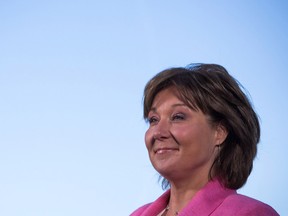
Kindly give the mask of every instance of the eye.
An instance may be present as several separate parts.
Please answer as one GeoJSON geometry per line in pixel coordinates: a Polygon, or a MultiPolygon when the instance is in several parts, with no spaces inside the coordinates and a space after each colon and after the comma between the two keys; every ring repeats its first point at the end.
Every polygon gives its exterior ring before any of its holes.
{"type": "Polygon", "coordinates": [[[157,123],[158,122],[158,118],[154,116],[150,117],[149,116],[147,120],[151,126],[152,123],[153,124],[157,123]]]}
{"type": "Polygon", "coordinates": [[[185,115],[181,113],[178,113],[172,116],[172,118],[173,122],[175,119],[176,121],[180,120],[184,120],[185,119],[185,115]]]}

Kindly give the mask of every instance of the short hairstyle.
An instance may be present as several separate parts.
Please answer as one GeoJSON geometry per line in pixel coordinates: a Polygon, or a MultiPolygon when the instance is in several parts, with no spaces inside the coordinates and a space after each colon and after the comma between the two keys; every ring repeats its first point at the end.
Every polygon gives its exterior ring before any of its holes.
{"type": "MultiPolygon", "coordinates": [[[[167,69],[157,74],[146,84],[144,92],[144,119],[147,119],[155,96],[162,90],[173,86],[177,89],[180,99],[189,107],[194,110],[201,110],[204,114],[208,116],[209,122],[213,125],[220,124],[226,128],[228,134],[220,149],[210,170],[209,175],[210,179],[217,177],[225,187],[232,189],[240,189],[245,183],[252,170],[253,162],[257,152],[257,144],[260,138],[260,127],[258,118],[249,100],[242,90],[243,88],[239,82],[230,75],[224,67],[216,64],[199,64],[191,64],[186,67],[180,67],[167,69]]],[[[169,186],[169,181],[163,178],[162,184],[163,190],[169,186]]]]}

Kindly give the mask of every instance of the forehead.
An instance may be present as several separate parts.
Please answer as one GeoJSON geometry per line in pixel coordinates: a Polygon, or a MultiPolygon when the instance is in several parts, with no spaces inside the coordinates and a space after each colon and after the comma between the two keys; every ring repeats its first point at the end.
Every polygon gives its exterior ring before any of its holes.
{"type": "Polygon", "coordinates": [[[158,92],[155,96],[152,102],[152,107],[155,106],[155,105],[168,100],[172,100],[184,103],[177,88],[175,87],[168,87],[158,92]]]}
{"type": "Polygon", "coordinates": [[[209,116],[203,113],[201,109],[191,107],[188,102],[185,102],[182,98],[178,90],[177,89],[172,87],[173,88],[162,89],[159,93],[158,92],[154,98],[152,105],[149,111],[148,110],[148,115],[153,113],[164,112],[170,112],[174,110],[179,108],[182,110],[187,110],[190,112],[197,113],[202,115],[209,120],[209,116]]]}
{"type": "Polygon", "coordinates": [[[199,107],[197,105],[196,101],[195,101],[192,93],[187,91],[183,91],[175,86],[171,86],[164,89],[163,89],[156,94],[152,101],[151,106],[149,110],[154,109],[152,108],[168,100],[173,101],[178,104],[184,105],[195,111],[199,111],[199,107]]]}

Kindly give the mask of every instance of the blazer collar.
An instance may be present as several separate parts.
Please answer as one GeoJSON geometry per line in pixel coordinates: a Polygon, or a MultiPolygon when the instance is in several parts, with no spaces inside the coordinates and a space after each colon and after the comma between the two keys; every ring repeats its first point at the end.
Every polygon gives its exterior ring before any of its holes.
{"type": "MultiPolygon", "coordinates": [[[[216,180],[212,180],[207,183],[202,189],[197,192],[193,198],[183,210],[179,214],[179,216],[192,216],[190,215],[197,216],[210,215],[223,201],[227,197],[232,194],[236,194],[235,190],[228,189],[223,187],[217,178],[216,180]]],[[[168,190],[163,194],[144,211],[143,216],[158,215],[168,204],[169,199],[170,195],[170,190],[168,190]]]]}
{"type": "Polygon", "coordinates": [[[229,195],[236,194],[236,190],[226,189],[228,188],[223,187],[219,181],[220,180],[214,180],[209,182],[199,191],[196,194],[185,208],[181,211],[180,216],[192,216],[190,215],[197,216],[210,215],[229,195]]]}

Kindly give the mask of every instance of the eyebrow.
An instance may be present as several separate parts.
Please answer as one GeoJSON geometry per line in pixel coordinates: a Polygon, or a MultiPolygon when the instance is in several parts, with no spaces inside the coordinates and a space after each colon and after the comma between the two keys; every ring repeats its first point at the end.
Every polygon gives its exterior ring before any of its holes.
{"type": "MultiPolygon", "coordinates": [[[[172,108],[179,107],[188,107],[186,104],[182,103],[178,103],[174,104],[171,106],[172,108]]],[[[157,108],[156,107],[152,107],[149,111],[149,112],[153,111],[151,112],[156,112],[157,110],[157,108]]]]}
{"type": "Polygon", "coordinates": [[[173,104],[172,107],[174,107],[183,106],[188,107],[186,104],[182,103],[176,103],[178,104],[173,104]]]}

